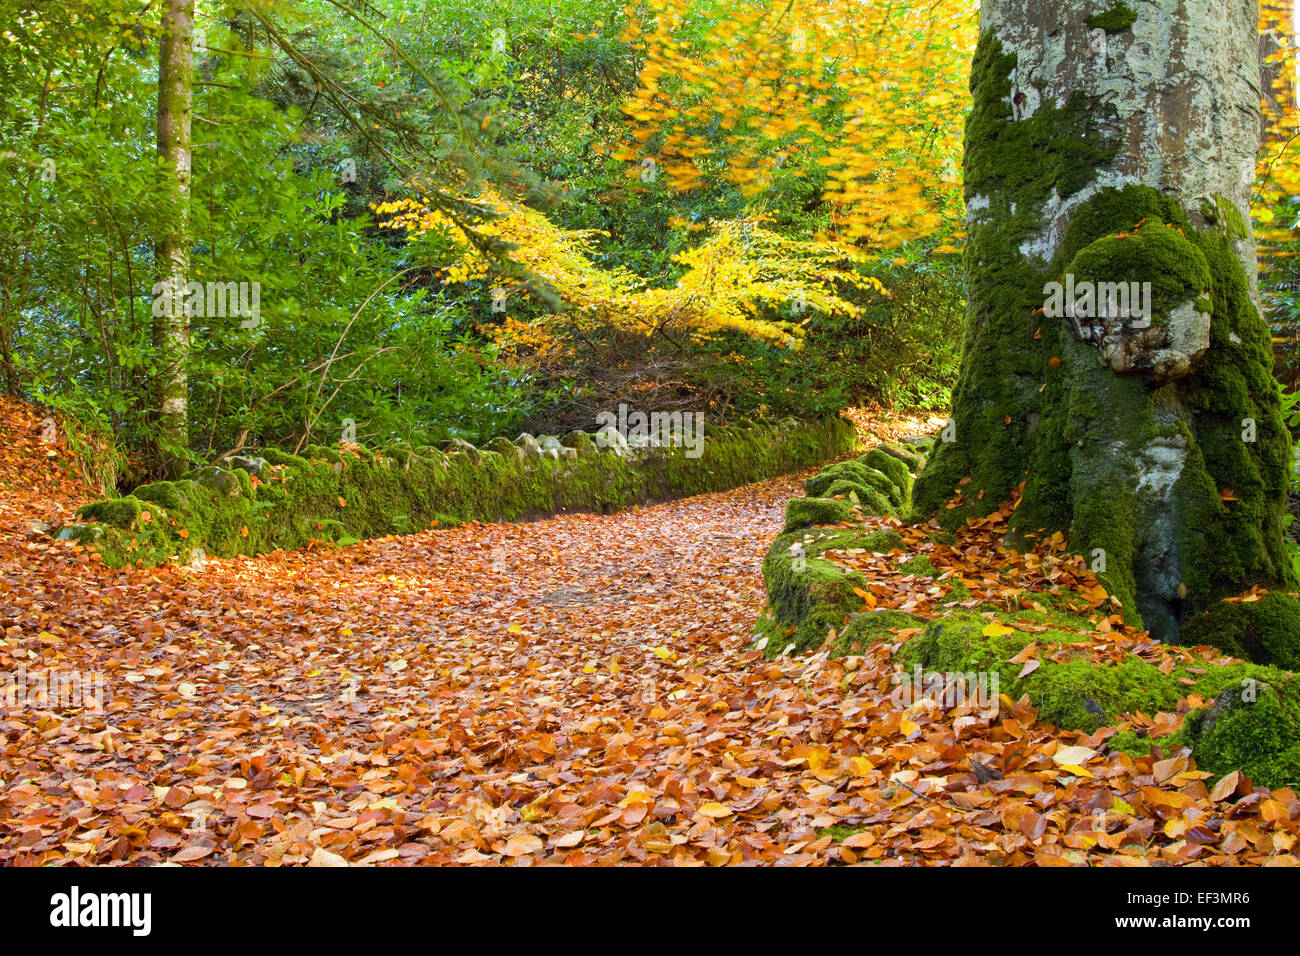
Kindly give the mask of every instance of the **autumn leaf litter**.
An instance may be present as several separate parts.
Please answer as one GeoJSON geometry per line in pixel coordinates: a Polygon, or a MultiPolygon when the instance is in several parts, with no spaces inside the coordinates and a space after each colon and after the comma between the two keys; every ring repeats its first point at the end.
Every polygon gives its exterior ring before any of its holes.
{"type": "MultiPolygon", "coordinates": [[[[42,442],[40,417],[30,407],[8,400],[0,408],[6,440],[0,459],[0,671],[102,673],[105,711],[27,708],[0,714],[0,864],[617,864],[1293,865],[1300,804],[1290,790],[1267,791],[1234,774],[1216,783],[1179,753],[1133,759],[1106,748],[1108,734],[1063,733],[1037,721],[1029,702],[1003,699],[999,714],[890,703],[897,639],[833,661],[825,653],[768,661],[749,647],[764,595],[759,566],[803,475],[610,516],[570,515],[526,525],[479,525],[249,559],[210,560],[204,568],[110,570],[84,549],[48,538],[32,522],[59,523],[89,494],[69,472],[67,448],[42,442]]],[[[1018,562],[995,550],[1000,515],[965,531],[953,547],[929,546],[933,565],[966,581],[973,596],[1028,601],[1058,573],[1088,593],[1078,569],[1050,548],[1018,562]]],[[[931,614],[945,602],[944,586],[908,579],[880,556],[859,556],[875,605],[931,614]]],[[[1096,655],[1181,656],[1115,624],[1096,594],[1096,655]]],[[[1136,714],[1157,745],[1182,717],[1136,714]]],[[[913,548],[926,548],[921,530],[898,527],[913,548]]],[[[858,422],[888,438],[889,422],[858,422]]]]}

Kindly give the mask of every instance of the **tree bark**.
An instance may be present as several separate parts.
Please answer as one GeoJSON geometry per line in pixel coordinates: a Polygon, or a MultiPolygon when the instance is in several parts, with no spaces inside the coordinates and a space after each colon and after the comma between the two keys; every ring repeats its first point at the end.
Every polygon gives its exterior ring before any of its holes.
{"type": "Polygon", "coordinates": [[[1129,618],[1162,640],[1177,641],[1182,623],[1249,587],[1295,584],[1282,536],[1292,455],[1272,374],[1271,337],[1259,309],[1255,253],[1249,206],[1261,125],[1256,0],[1135,0],[1064,4],[1054,0],[983,0],[965,147],[967,330],[952,422],[916,489],[916,505],[950,527],[995,509],[1025,484],[1011,523],[1012,541],[1023,545],[1042,532],[1067,531],[1071,549],[1085,556],[1129,618]],[[1135,293],[1125,314],[1122,292],[1135,293]]]}
{"type": "Polygon", "coordinates": [[[160,367],[157,384],[158,409],[157,470],[166,477],[176,477],[184,468],[188,443],[188,378],[189,326],[184,297],[189,275],[190,239],[191,139],[193,100],[193,47],[194,0],[165,0],[159,54],[159,81],[157,147],[163,174],[169,177],[170,201],[155,246],[156,274],[153,343],[159,355],[160,367]]]}

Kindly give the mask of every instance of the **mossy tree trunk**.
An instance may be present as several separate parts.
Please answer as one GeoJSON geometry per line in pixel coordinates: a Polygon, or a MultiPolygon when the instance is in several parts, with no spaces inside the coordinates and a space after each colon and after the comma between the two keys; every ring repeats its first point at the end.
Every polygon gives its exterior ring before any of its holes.
{"type": "Polygon", "coordinates": [[[193,105],[193,46],[194,0],[164,0],[159,51],[157,147],[162,175],[168,177],[170,200],[155,246],[156,274],[153,343],[159,355],[156,469],[166,477],[175,477],[183,470],[188,442],[188,378],[189,326],[184,295],[188,282],[190,247],[191,132],[193,105]]]}
{"type": "Polygon", "coordinates": [[[1054,0],[983,0],[965,148],[967,328],[961,378],[955,391],[953,420],[916,488],[916,507],[950,525],[997,508],[1024,482],[1023,499],[1012,520],[1013,539],[1021,544],[1041,531],[1065,531],[1134,621],[1139,617],[1157,638],[1174,642],[1184,621],[1222,597],[1248,588],[1293,583],[1282,528],[1292,456],[1272,372],[1271,334],[1259,311],[1254,244],[1248,208],[1261,120],[1255,0],[1099,0],[1067,5],[1054,0]],[[1125,312],[1122,291],[1135,293],[1125,312]]]}

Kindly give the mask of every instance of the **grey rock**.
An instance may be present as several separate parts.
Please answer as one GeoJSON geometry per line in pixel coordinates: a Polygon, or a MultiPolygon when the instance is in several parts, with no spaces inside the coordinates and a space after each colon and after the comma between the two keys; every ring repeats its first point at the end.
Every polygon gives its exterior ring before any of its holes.
{"type": "Polygon", "coordinates": [[[597,432],[594,439],[597,447],[626,458],[630,450],[627,442],[614,425],[606,425],[597,432]]]}
{"type": "Polygon", "coordinates": [[[478,465],[481,461],[481,454],[478,448],[472,444],[460,438],[452,438],[449,443],[449,450],[463,455],[468,458],[473,463],[478,465]]]}
{"type": "Polygon", "coordinates": [[[263,477],[263,471],[270,465],[266,459],[256,456],[236,455],[224,460],[226,467],[245,471],[260,478],[263,477]]]}
{"type": "Polygon", "coordinates": [[[238,498],[242,493],[242,487],[239,481],[232,472],[215,466],[210,466],[199,470],[198,479],[199,484],[225,495],[230,498],[238,498]]]}

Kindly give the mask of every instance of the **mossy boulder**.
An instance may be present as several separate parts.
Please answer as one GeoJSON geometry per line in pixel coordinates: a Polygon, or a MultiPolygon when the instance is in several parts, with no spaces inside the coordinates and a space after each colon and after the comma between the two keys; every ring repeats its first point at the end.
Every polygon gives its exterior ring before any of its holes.
{"type": "Polygon", "coordinates": [[[922,458],[898,449],[891,451],[884,448],[877,448],[855,460],[834,462],[822,469],[819,473],[805,481],[805,493],[811,497],[832,497],[854,491],[867,507],[868,514],[900,513],[908,508],[914,471],[924,463],[922,458]],[[875,502],[877,496],[884,498],[888,504],[883,508],[875,502]],[[869,489],[876,494],[870,494],[864,489],[869,489]]]}
{"type": "Polygon", "coordinates": [[[913,475],[912,471],[903,460],[881,448],[875,448],[859,459],[862,464],[884,474],[900,493],[901,502],[905,504],[910,497],[913,475]]]}
{"type": "Polygon", "coordinates": [[[574,431],[565,436],[564,445],[575,450],[578,457],[582,458],[595,457],[600,451],[591,436],[581,431],[574,431]]]}
{"type": "Polygon", "coordinates": [[[807,530],[784,533],[775,540],[764,561],[763,574],[767,587],[768,607],[759,624],[759,633],[768,639],[763,647],[771,655],[789,648],[803,650],[821,646],[830,630],[842,627],[850,615],[861,609],[863,601],[854,589],[864,590],[866,583],[861,573],[824,557],[829,552],[851,553],[855,551],[885,553],[901,547],[902,541],[897,532],[886,530],[868,532],[858,529],[811,528],[807,530]]]}
{"type": "Polygon", "coordinates": [[[484,446],[484,450],[491,451],[509,457],[515,457],[521,459],[525,457],[525,452],[523,448],[516,445],[502,436],[498,436],[487,442],[484,446]]]}
{"type": "Polygon", "coordinates": [[[244,471],[260,478],[269,464],[265,458],[251,455],[237,455],[224,459],[223,463],[225,467],[244,471]]]}
{"type": "Polygon", "coordinates": [[[843,497],[859,507],[863,516],[876,516],[889,514],[897,510],[896,505],[875,487],[841,479],[834,482],[826,492],[826,497],[830,498],[843,497]]]}
{"type": "Polygon", "coordinates": [[[1192,645],[1209,644],[1231,655],[1260,663],[1266,663],[1290,670],[1300,670],[1300,601],[1286,593],[1271,592],[1258,600],[1249,602],[1233,601],[1220,602],[1205,613],[1185,622],[1182,629],[1182,643],[1192,645]]]}
{"type": "MultiPolygon", "coordinates": [[[[800,649],[821,645],[829,631],[844,626],[848,615],[861,608],[861,599],[852,590],[863,586],[861,575],[818,556],[829,550],[866,550],[885,553],[901,547],[902,539],[896,532],[832,527],[851,524],[865,516],[895,514],[906,508],[914,469],[921,466],[923,458],[905,451],[877,449],[854,460],[833,462],[804,483],[809,497],[787,501],[784,531],[771,548],[763,566],[769,601],[758,630],[770,640],[764,645],[772,654],[791,646],[800,649]]],[[[842,653],[842,640],[832,650],[842,653]]],[[[853,642],[861,644],[862,634],[853,642]]]]}
{"type": "Polygon", "coordinates": [[[1198,766],[1219,776],[1241,768],[1254,782],[1273,788],[1300,784],[1300,695],[1294,677],[1276,685],[1251,679],[1224,689],[1211,706],[1198,710],[1187,718],[1182,734],[1191,742],[1198,766]]]}
{"type": "Polygon", "coordinates": [[[926,621],[919,616],[892,609],[874,609],[854,615],[838,632],[830,653],[835,657],[859,654],[878,641],[892,641],[897,639],[896,631],[924,627],[926,621]]]}
{"type": "Polygon", "coordinates": [[[98,524],[91,523],[89,524],[75,524],[62,526],[56,534],[57,540],[71,541],[83,546],[95,546],[105,538],[105,526],[98,524]]]}
{"type": "MultiPolygon", "coordinates": [[[[204,490],[197,482],[189,481],[183,482],[162,481],[137,487],[133,493],[133,497],[142,501],[159,505],[167,509],[183,510],[199,500],[205,494],[204,490]]],[[[241,490],[237,479],[232,475],[226,474],[234,494],[238,495],[241,490]]]]}
{"type": "Polygon", "coordinates": [[[81,507],[76,512],[77,517],[88,521],[123,530],[134,530],[141,526],[141,515],[147,506],[145,502],[133,497],[125,497],[97,501],[81,507]]]}
{"type": "Polygon", "coordinates": [[[853,510],[851,502],[843,500],[834,500],[819,498],[795,498],[787,502],[785,517],[784,531],[788,532],[807,527],[823,525],[833,525],[850,522],[853,518],[853,510]]]}
{"type": "Polygon", "coordinates": [[[911,448],[901,445],[884,445],[879,447],[880,451],[897,459],[903,463],[911,476],[917,475],[923,470],[925,463],[925,453],[921,450],[921,446],[915,446],[911,448]]]}
{"type": "Polygon", "coordinates": [[[844,461],[829,464],[804,482],[804,491],[810,497],[823,497],[829,488],[835,481],[845,479],[867,485],[871,470],[857,461],[844,461]]]}
{"type": "Polygon", "coordinates": [[[471,443],[460,438],[452,438],[449,442],[445,450],[449,454],[462,455],[469,459],[472,463],[477,464],[481,463],[481,453],[479,449],[471,443]]]}
{"type": "Polygon", "coordinates": [[[866,484],[875,490],[887,500],[890,506],[887,513],[896,514],[904,512],[909,506],[911,482],[899,483],[884,472],[869,467],[866,484]]]}

